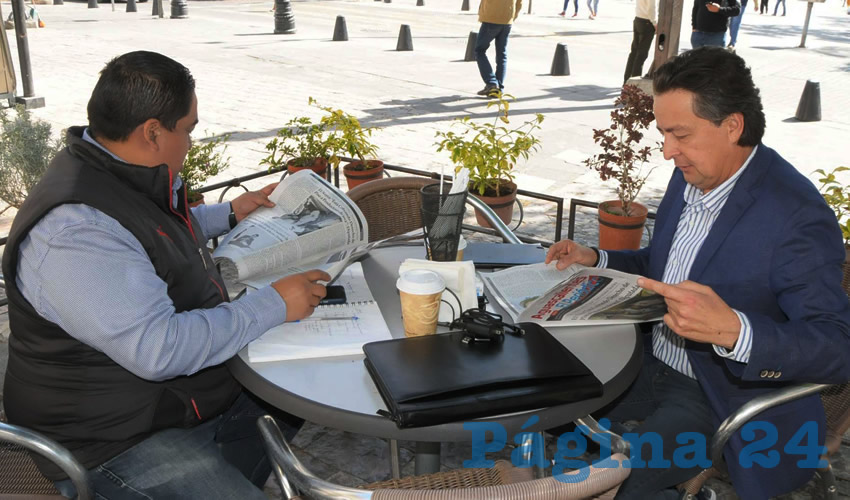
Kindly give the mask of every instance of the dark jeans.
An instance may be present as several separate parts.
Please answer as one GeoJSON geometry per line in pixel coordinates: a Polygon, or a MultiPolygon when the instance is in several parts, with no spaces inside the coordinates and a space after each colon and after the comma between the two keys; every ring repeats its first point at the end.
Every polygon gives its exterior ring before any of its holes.
{"type": "MultiPolygon", "coordinates": [[[[89,477],[98,499],[118,500],[167,499],[246,499],[267,500],[262,488],[271,471],[256,424],[257,418],[268,413],[273,414],[278,420],[287,439],[292,439],[304,421],[280,411],[265,408],[244,392],[226,412],[198,426],[187,429],[172,428],[160,431],[108,461],[89,470],[89,477]]],[[[76,491],[69,479],[55,483],[58,490],[67,497],[74,498],[76,491]]]]}
{"type": "MultiPolygon", "coordinates": [[[[676,443],[676,435],[685,432],[696,432],[705,435],[707,442],[714,430],[711,420],[711,411],[698,382],[676,371],[655,358],[651,353],[645,351],[643,367],[636,380],[623,396],[598,415],[612,420],[612,430],[619,434],[631,432],[641,435],[651,432],[659,434],[663,442],[663,459],[672,461],[674,451],[680,445],[676,443]],[[627,431],[620,423],[630,420],[643,421],[637,428],[627,431]]],[[[673,464],[670,468],[633,468],[617,494],[616,500],[677,499],[678,495],[674,487],[696,475],[700,468],[682,469],[673,464]]],[[[643,444],[641,458],[648,462],[653,455],[650,445],[643,444]]],[[[637,450],[631,449],[632,457],[637,450]]]]}
{"type": "Polygon", "coordinates": [[[631,76],[641,76],[645,60],[646,60],[655,35],[655,28],[650,20],[635,17],[633,23],[633,38],[624,76],[624,85],[631,76]]]}
{"type": "Polygon", "coordinates": [[[769,10],[768,4],[768,0],[761,0],[760,7],[760,14],[762,14],[768,12],[769,10]]]}
{"type": "Polygon", "coordinates": [[[704,46],[712,46],[725,47],[725,32],[708,32],[692,31],[691,38],[691,44],[694,49],[704,46]]]}
{"type": "Polygon", "coordinates": [[[735,46],[737,42],[738,34],[744,13],[745,13],[748,2],[748,0],[741,0],[741,10],[738,16],[732,17],[730,20],[730,25],[729,29],[730,37],[730,45],[735,46]]]}
{"type": "Polygon", "coordinates": [[[507,60],[506,49],[508,38],[511,28],[511,24],[496,24],[483,22],[481,25],[477,37],[475,49],[476,59],[481,77],[485,84],[492,84],[497,85],[500,89],[504,87],[507,60]],[[495,75],[487,57],[486,52],[495,39],[496,49],[496,70],[495,75]]]}

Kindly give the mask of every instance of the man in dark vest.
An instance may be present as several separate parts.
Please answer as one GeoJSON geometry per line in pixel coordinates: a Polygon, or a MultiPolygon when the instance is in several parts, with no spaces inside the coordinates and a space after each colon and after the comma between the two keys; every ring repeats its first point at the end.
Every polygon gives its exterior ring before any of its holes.
{"type": "MultiPolygon", "coordinates": [[[[95,489],[104,498],[265,498],[261,488],[271,471],[254,425],[257,417],[268,412],[242,391],[223,363],[270,327],[309,316],[326,291],[318,282],[331,277],[317,270],[287,277],[232,303],[206,248],[207,239],[229,232],[233,225],[260,206],[274,206],[268,197],[275,185],[242,195],[228,203],[188,209],[185,188],[179,176],[199,116],[193,78],[187,68],[161,54],[139,51],[114,58],[103,70],[88,103],[89,126],[68,128],[66,149],[59,153],[16,215],[1,266],[6,279],[11,330],[8,367],[4,390],[9,421],[38,431],[66,446],[88,470],[95,489]]],[[[38,466],[68,498],[74,496],[73,485],[58,468],[40,460],[38,466]]],[[[279,413],[291,438],[297,430],[301,420],[279,413]]]]}

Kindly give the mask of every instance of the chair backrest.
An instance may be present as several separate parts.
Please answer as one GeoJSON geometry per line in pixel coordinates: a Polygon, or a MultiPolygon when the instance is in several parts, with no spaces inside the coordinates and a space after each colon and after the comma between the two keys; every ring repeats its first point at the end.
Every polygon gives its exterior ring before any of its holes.
{"type": "Polygon", "coordinates": [[[435,183],[433,179],[421,177],[395,177],[380,179],[368,182],[354,188],[347,192],[348,196],[356,203],[363,213],[369,225],[369,241],[376,241],[406,233],[413,230],[422,228],[420,191],[423,186],[435,183]]]}
{"type": "Polygon", "coordinates": [[[64,498],[49,480],[40,473],[31,458],[29,452],[35,452],[50,460],[62,469],[71,479],[77,490],[79,500],[88,500],[93,498],[92,492],[85,468],[61,445],[37,433],[16,425],[0,422],[0,499],[7,498],[64,498]]]}
{"type": "MultiPolygon", "coordinates": [[[[372,486],[380,488],[374,491],[337,485],[314,476],[294,455],[273,418],[267,415],[259,418],[257,424],[264,441],[265,448],[284,491],[297,491],[314,500],[328,500],[342,498],[353,500],[361,499],[402,500],[537,500],[545,498],[557,498],[563,500],[576,500],[588,498],[612,498],[631,470],[625,467],[599,468],[590,467],[570,474],[587,474],[587,478],[574,482],[562,482],[554,477],[526,480],[521,480],[529,477],[527,471],[518,470],[505,463],[499,464],[494,472],[464,474],[467,470],[451,471],[450,476],[461,474],[463,479],[452,478],[435,480],[431,477],[421,477],[392,481],[372,486]],[[471,476],[484,480],[495,479],[489,487],[470,482],[476,479],[471,476]]],[[[626,459],[625,455],[616,454],[611,457],[621,462],[626,459]]]]}

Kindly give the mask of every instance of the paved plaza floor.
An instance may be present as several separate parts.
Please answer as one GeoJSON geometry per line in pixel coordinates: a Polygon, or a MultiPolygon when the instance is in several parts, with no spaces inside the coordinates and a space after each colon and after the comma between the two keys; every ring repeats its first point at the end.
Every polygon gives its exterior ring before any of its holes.
{"type": "MultiPolygon", "coordinates": [[[[483,86],[474,62],[463,62],[469,32],[477,31],[477,0],[470,0],[471,11],[461,12],[462,0],[428,0],[419,8],[414,0],[372,1],[313,0],[292,2],[297,34],[275,35],[271,0],[189,1],[189,19],[168,19],[169,3],[164,1],[165,19],[150,17],[151,3],[139,3],[137,13],[126,13],[124,3],[89,9],[85,2],[65,0],[64,5],[36,5],[46,28],[28,31],[35,95],[44,97],[47,105],[33,114],[51,123],[55,132],[86,121],[86,103],[101,68],[111,57],[141,49],[163,52],[188,66],[196,78],[200,117],[196,137],[230,132],[231,167],[211,182],[259,171],[265,145],[292,116],[320,117],[321,112],[307,104],[309,97],[360,117],[364,125],[380,127],[374,137],[386,162],[436,172],[451,170],[448,155],[435,152],[435,132],[448,130],[455,118],[493,119],[487,100],[474,95],[483,86]],[[414,51],[399,52],[395,50],[401,24],[410,25],[414,51]],[[350,40],[343,43],[331,40],[337,16],[344,16],[350,40]]],[[[510,110],[515,125],[543,112],[540,150],[518,166],[517,184],[527,190],[563,197],[599,201],[614,198],[614,190],[581,163],[599,150],[592,140],[592,129],[605,127],[619,89],[631,39],[633,0],[601,0],[597,19],[589,19],[583,1],[576,18],[560,18],[561,0],[531,0],[514,26],[509,43],[506,92],[517,97],[510,110]],[[570,76],[549,76],[557,43],[567,44],[570,76]]],[[[799,49],[806,2],[787,1],[787,16],[758,15],[751,7],[744,17],[736,51],[748,61],[762,94],[767,120],[766,142],[806,174],[848,163],[847,140],[850,135],[850,18],[836,0],[814,5],[806,46],[799,49]],[[793,118],[806,81],[820,82],[823,120],[802,123],[793,118]]],[[[390,466],[386,442],[308,424],[295,440],[297,452],[317,474],[346,485],[386,478],[390,466]]],[[[525,199],[526,217],[518,232],[549,240],[554,239],[555,208],[552,204],[525,199]]],[[[673,167],[657,155],[647,168],[654,168],[639,200],[657,206],[673,167]]],[[[576,217],[577,239],[591,245],[596,242],[595,215],[587,210],[576,217]]],[[[846,446],[836,460],[842,495],[850,497],[850,460],[846,446]]],[[[468,445],[446,445],[443,454],[444,467],[458,467],[469,454],[468,445]]],[[[7,312],[0,308],[0,371],[4,371],[7,328],[7,312]]],[[[412,443],[402,443],[403,472],[412,473],[412,443]]],[[[689,48],[690,2],[686,2],[681,47],[689,48]]],[[[0,236],[6,234],[15,211],[0,214],[0,236]]],[[[716,482],[723,499],[736,498],[727,486],[716,482]]],[[[14,31],[8,32],[14,61],[18,65],[14,31]]],[[[11,11],[9,2],[0,2],[4,19],[11,11]]],[[[788,498],[814,498],[808,490],[788,498]]]]}

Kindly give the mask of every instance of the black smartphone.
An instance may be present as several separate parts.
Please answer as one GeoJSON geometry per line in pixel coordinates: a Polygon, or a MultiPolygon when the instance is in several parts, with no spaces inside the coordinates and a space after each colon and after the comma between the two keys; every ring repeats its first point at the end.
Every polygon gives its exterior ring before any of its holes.
{"type": "Polygon", "coordinates": [[[344,304],[346,301],[345,287],[338,285],[326,286],[327,292],[326,296],[319,302],[319,306],[320,305],[344,304]]]}

